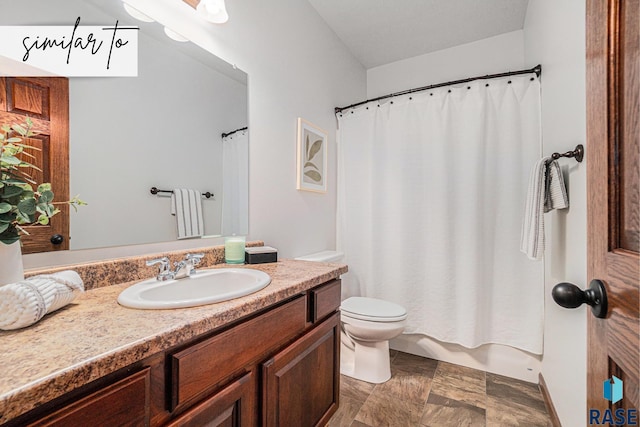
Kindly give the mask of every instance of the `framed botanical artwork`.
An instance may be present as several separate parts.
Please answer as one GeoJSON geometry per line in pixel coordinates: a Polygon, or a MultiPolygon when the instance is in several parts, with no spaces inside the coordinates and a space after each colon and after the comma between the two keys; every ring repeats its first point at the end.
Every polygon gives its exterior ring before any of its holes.
{"type": "Polygon", "coordinates": [[[325,193],[327,190],[327,163],[328,159],[327,138],[327,132],[321,129],[309,122],[298,117],[297,128],[297,189],[325,193]]]}

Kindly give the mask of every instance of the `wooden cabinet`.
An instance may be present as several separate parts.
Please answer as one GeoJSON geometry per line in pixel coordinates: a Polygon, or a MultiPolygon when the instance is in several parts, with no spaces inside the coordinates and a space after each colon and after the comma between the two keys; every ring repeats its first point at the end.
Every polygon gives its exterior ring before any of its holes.
{"type": "Polygon", "coordinates": [[[333,280],[230,325],[150,357],[59,398],[37,410],[9,422],[6,426],[36,425],[41,426],[199,426],[267,426],[300,427],[324,425],[337,409],[339,390],[339,326],[340,280],[333,280]]]}

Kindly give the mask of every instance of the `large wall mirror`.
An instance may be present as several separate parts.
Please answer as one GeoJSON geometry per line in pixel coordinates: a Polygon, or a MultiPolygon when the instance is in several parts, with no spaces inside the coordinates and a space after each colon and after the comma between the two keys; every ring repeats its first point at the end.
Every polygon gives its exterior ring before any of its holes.
{"type": "Polygon", "coordinates": [[[69,244],[71,250],[173,241],[177,238],[176,217],[172,215],[170,193],[151,194],[152,187],[164,190],[187,188],[212,193],[214,197],[202,198],[205,236],[246,234],[248,230],[248,131],[239,131],[228,137],[222,135],[247,127],[248,96],[246,74],[190,42],[183,43],[168,39],[160,24],[139,22],[127,14],[120,0],[27,0],[3,6],[2,25],[72,25],[79,15],[86,26],[113,23],[117,18],[121,24],[139,26],[138,76],[113,78],[69,78],[70,194],[78,195],[89,204],[75,213],[71,211],[69,244]]]}

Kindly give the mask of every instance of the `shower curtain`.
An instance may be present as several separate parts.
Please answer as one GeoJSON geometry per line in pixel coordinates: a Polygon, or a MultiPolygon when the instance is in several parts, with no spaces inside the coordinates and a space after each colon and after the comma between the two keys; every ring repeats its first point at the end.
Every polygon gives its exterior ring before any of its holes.
{"type": "Polygon", "coordinates": [[[223,192],[222,211],[221,232],[223,236],[240,235],[248,235],[248,130],[242,130],[222,138],[223,150],[223,192]]]}
{"type": "Polygon", "coordinates": [[[541,155],[540,84],[535,74],[500,79],[480,80],[457,87],[445,87],[367,104],[338,114],[338,249],[344,252],[349,271],[343,281],[344,296],[359,295],[384,299],[401,304],[409,310],[405,333],[421,333],[442,341],[473,348],[489,343],[504,344],[542,355],[543,309],[543,265],[528,260],[518,249],[530,168],[541,155]]]}

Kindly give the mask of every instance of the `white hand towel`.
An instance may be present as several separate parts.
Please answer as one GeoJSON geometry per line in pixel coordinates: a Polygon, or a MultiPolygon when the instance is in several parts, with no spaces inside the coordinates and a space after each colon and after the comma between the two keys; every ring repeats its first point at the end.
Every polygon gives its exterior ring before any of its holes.
{"type": "Polygon", "coordinates": [[[0,329],[7,330],[19,329],[34,324],[47,314],[59,309],[72,302],[79,293],[84,292],[84,284],[77,272],[68,270],[48,275],[35,276],[16,283],[0,286],[0,329]]]}
{"type": "Polygon", "coordinates": [[[530,176],[523,223],[521,231],[521,241],[520,250],[533,260],[541,260],[544,252],[544,218],[543,214],[553,209],[561,209],[570,206],[562,174],[558,163],[550,157],[546,157],[539,160],[532,168],[530,176]]]}
{"type": "Polygon", "coordinates": [[[176,216],[178,235],[178,239],[184,239],[198,237],[202,237],[204,233],[204,228],[202,210],[201,191],[192,189],[174,189],[171,198],[171,213],[176,216]]]}

